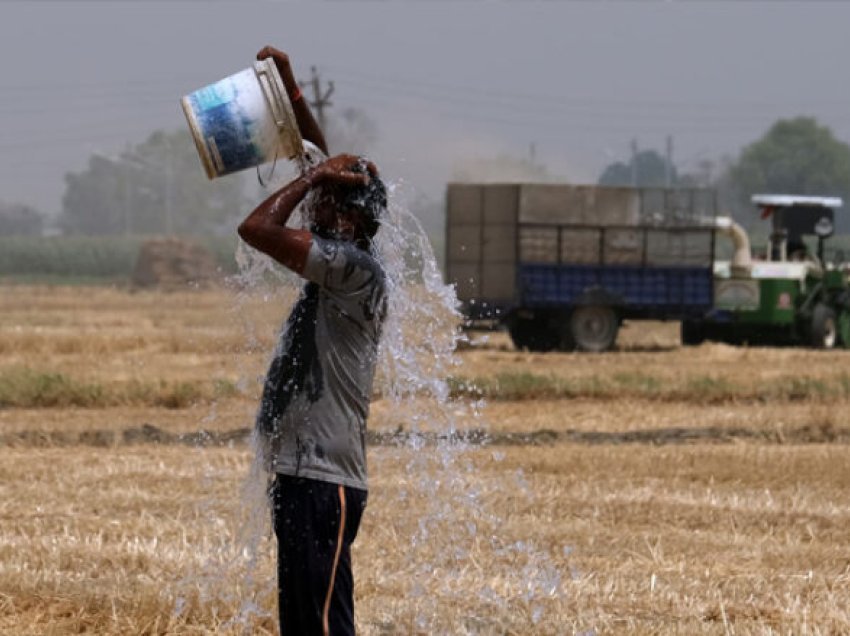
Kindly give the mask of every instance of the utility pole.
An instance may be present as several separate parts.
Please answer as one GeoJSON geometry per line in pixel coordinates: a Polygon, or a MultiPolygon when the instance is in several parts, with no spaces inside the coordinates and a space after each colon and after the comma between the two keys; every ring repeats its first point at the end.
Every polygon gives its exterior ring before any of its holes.
{"type": "Polygon", "coordinates": [[[637,187],[638,183],[638,147],[637,140],[633,139],[631,143],[631,151],[632,155],[631,164],[631,179],[633,187],[637,187]]]}
{"type": "Polygon", "coordinates": [[[170,140],[166,135],[164,139],[165,149],[165,159],[163,173],[164,182],[163,183],[163,204],[165,220],[165,230],[166,236],[171,236],[174,232],[174,224],[172,204],[172,175],[173,165],[170,140]]]}
{"type": "Polygon", "coordinates": [[[673,136],[668,134],[666,140],[666,150],[665,173],[665,184],[668,189],[672,186],[672,172],[673,140],[673,136]]]}
{"type": "Polygon", "coordinates": [[[332,81],[328,81],[326,90],[322,92],[321,81],[316,67],[312,65],[311,70],[312,77],[310,83],[313,94],[313,100],[307,103],[316,110],[319,126],[324,130],[325,126],[325,114],[324,109],[333,105],[329,100],[334,90],[334,85],[332,81]]]}
{"type": "Polygon", "coordinates": [[[121,171],[122,194],[123,214],[123,224],[124,236],[129,236],[131,232],[130,227],[131,209],[129,175],[125,166],[121,171]]]}

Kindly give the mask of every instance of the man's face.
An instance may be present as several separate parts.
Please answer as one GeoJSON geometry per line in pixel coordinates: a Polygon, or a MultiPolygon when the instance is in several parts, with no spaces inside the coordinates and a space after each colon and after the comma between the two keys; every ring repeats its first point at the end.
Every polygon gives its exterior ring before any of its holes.
{"type": "Polygon", "coordinates": [[[331,201],[323,200],[316,206],[312,220],[315,230],[321,235],[339,240],[352,241],[360,234],[360,216],[357,212],[349,211],[340,211],[331,201]]]}

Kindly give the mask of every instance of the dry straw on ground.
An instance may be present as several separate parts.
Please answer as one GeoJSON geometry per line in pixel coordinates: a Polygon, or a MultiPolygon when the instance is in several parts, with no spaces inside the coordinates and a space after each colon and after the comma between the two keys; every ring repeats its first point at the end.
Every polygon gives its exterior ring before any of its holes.
{"type": "MultiPolygon", "coordinates": [[[[516,353],[500,333],[480,347],[464,351],[454,375],[492,393],[481,420],[460,408],[458,427],[486,433],[491,444],[447,448],[427,435],[416,445],[370,447],[372,491],[355,553],[358,623],[361,634],[432,633],[471,634],[837,634],[850,632],[850,472],[846,442],[848,395],[841,384],[850,372],[850,355],[791,349],[741,349],[716,345],[680,350],[673,325],[629,326],[621,352],[597,356],[516,353]]],[[[263,534],[253,569],[236,541],[247,513],[239,504],[250,461],[249,446],[226,434],[249,427],[258,382],[286,303],[254,296],[234,309],[228,291],[171,293],[14,287],[0,293],[0,379],[14,395],[30,391],[29,403],[0,406],[0,623],[3,634],[141,634],[274,633],[273,544],[263,534]],[[45,398],[73,394],[83,387],[100,387],[91,403],[71,406],[45,398]],[[194,447],[180,441],[203,429],[230,443],[194,447]],[[174,386],[194,387],[185,401],[157,402],[174,386]],[[128,398],[127,386],[149,387],[128,398]]],[[[373,406],[373,430],[399,436],[424,427],[378,396],[373,406]]]]}

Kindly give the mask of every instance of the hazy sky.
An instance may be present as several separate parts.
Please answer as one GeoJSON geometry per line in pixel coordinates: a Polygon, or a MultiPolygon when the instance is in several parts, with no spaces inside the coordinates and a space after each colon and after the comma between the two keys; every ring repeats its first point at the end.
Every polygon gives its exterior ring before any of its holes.
{"type": "Polygon", "coordinates": [[[850,95],[845,68],[850,55],[850,3],[728,3],[384,2],[77,2],[0,3],[0,200],[27,202],[47,212],[59,211],[65,171],[82,169],[91,153],[117,154],[127,142],[140,142],[155,128],[185,128],[179,96],[248,66],[261,45],[270,43],[290,51],[299,77],[307,78],[312,64],[336,84],[335,109],[354,105],[367,111],[377,123],[381,140],[373,155],[385,172],[437,197],[455,165],[471,158],[508,154],[528,157],[530,143],[536,143],[537,159],[573,182],[594,181],[605,164],[626,157],[633,136],[641,147],[663,150],[666,134],[674,135],[674,158],[681,170],[691,168],[699,161],[736,153],[778,118],[810,114],[832,127],[839,137],[850,142],[850,95]]]}

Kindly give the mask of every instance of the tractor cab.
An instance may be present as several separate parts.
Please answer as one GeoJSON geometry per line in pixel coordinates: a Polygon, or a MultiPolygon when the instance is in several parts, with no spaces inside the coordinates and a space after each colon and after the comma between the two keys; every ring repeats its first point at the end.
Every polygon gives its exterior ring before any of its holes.
{"type": "Polygon", "coordinates": [[[814,260],[806,245],[805,238],[813,236],[817,238],[817,264],[824,264],[824,241],[834,233],[834,211],[843,206],[842,198],[787,195],[754,195],[751,201],[761,209],[761,219],[771,219],[772,223],[768,260],[774,262],[797,262],[814,260]]]}
{"type": "Polygon", "coordinates": [[[684,321],[682,325],[683,344],[696,344],[704,340],[769,345],[795,344],[827,349],[840,345],[850,349],[850,287],[848,273],[842,263],[828,262],[824,257],[824,241],[834,233],[834,212],[843,205],[841,198],[786,195],[754,195],[751,201],[762,210],[762,218],[772,221],[769,249],[765,259],[750,259],[750,242],[742,228],[731,222],[717,226],[733,238],[736,244],[735,256],[731,262],[715,261],[714,308],[700,319],[684,321]],[[817,240],[816,249],[810,251],[813,236],[817,240]]]}

